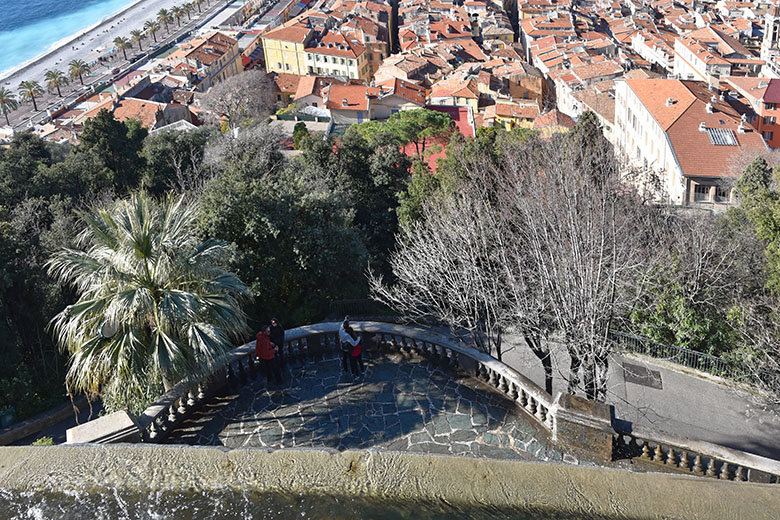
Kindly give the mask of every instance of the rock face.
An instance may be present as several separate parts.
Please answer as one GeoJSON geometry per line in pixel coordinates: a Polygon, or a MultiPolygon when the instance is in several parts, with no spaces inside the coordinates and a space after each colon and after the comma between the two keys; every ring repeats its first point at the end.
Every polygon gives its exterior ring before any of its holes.
{"type": "MultiPolygon", "coordinates": [[[[293,505],[308,497],[321,497],[341,505],[342,517],[357,518],[366,511],[364,501],[370,499],[375,512],[384,504],[414,503],[420,512],[435,503],[449,511],[468,512],[479,518],[596,518],[765,519],[776,518],[780,489],[774,485],[728,482],[671,475],[632,473],[618,470],[511,461],[502,461],[405,453],[316,450],[279,450],[143,445],[85,445],[41,447],[0,447],[0,514],[7,513],[20,501],[34,501],[50,492],[60,497],[79,497],[88,492],[103,497],[119,494],[125,513],[135,507],[132,497],[143,506],[164,494],[196,489],[200,495],[225,496],[235,492],[259,501],[264,492],[296,497],[293,505]],[[349,500],[350,511],[344,510],[344,499],[349,500]]],[[[167,500],[165,507],[195,507],[167,500]]],[[[436,515],[425,513],[407,518],[424,518],[436,515]]],[[[294,506],[287,509],[289,519],[295,516],[294,506]]]]}

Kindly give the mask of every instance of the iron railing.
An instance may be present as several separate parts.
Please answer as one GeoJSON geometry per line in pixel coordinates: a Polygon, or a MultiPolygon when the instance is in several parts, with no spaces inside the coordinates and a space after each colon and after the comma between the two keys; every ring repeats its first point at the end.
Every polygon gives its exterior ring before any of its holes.
{"type": "Polygon", "coordinates": [[[660,343],[645,337],[618,331],[610,331],[611,338],[619,349],[649,356],[654,358],[667,360],[683,366],[721,377],[741,382],[754,383],[775,390],[780,390],[780,377],[768,371],[752,370],[738,361],[715,356],[679,346],[660,343]]]}

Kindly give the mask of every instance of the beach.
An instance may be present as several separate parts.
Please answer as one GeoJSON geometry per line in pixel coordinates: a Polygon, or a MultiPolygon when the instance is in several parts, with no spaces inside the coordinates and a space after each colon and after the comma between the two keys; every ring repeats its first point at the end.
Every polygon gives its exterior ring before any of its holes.
{"type": "MultiPolygon", "coordinates": [[[[131,0],[125,6],[113,14],[106,17],[93,25],[55,43],[44,53],[5,73],[0,78],[0,85],[15,91],[20,81],[33,80],[43,83],[45,71],[52,69],[62,70],[67,73],[68,63],[75,58],[89,62],[96,60],[101,56],[106,56],[113,48],[113,40],[120,36],[130,38],[130,32],[136,29],[143,29],[144,23],[150,19],[156,19],[157,12],[162,8],[170,10],[173,6],[184,4],[185,0],[131,0]]],[[[93,67],[93,72],[105,72],[111,65],[93,67]]],[[[133,41],[133,49],[128,49],[128,56],[139,52],[137,43],[133,41]]],[[[145,49],[154,42],[150,37],[142,43],[145,49]]],[[[172,32],[178,27],[174,20],[169,23],[172,32]]],[[[164,25],[157,35],[158,41],[164,32],[164,25]]],[[[204,12],[208,9],[205,1],[201,8],[204,12]]],[[[196,8],[191,15],[194,19],[198,14],[196,8]]],[[[181,24],[188,22],[185,14],[181,24]]],[[[221,0],[211,0],[212,5],[221,0]]]]}

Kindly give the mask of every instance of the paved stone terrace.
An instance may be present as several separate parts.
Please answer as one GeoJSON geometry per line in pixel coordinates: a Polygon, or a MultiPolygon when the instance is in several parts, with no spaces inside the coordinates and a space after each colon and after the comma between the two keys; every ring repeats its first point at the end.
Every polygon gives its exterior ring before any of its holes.
{"type": "Polygon", "coordinates": [[[415,354],[384,350],[364,353],[368,373],[362,382],[353,382],[343,375],[340,360],[335,358],[291,367],[286,372],[286,383],[280,386],[266,385],[261,377],[250,381],[235,393],[214,398],[173,432],[166,442],[179,444],[282,448],[307,447],[346,449],[378,449],[507,459],[562,460],[562,455],[550,442],[549,435],[506,397],[476,379],[444,370],[415,354]]]}

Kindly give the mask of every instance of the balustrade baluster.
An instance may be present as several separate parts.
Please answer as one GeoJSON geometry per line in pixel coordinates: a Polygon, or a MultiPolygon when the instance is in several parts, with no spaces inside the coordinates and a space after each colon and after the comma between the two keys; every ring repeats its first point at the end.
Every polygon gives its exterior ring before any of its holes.
{"type": "Polygon", "coordinates": [[[189,390],[187,396],[187,406],[191,408],[192,407],[196,404],[195,396],[191,390],[189,390]]]}
{"type": "Polygon", "coordinates": [[[679,464],[679,467],[684,469],[690,471],[690,469],[688,455],[687,451],[682,450],[682,453],[679,464]]]}
{"type": "Polygon", "coordinates": [[[490,375],[487,368],[484,364],[480,363],[479,362],[479,367],[481,371],[481,377],[480,377],[483,381],[488,382],[490,378],[490,375]]]}
{"type": "Polygon", "coordinates": [[[705,476],[714,478],[716,474],[715,467],[715,459],[711,457],[706,471],[705,476]]]}
{"type": "Polygon", "coordinates": [[[517,386],[515,383],[511,383],[510,386],[510,390],[509,395],[512,399],[516,401],[518,399],[518,395],[517,386]]]}
{"type": "Polygon", "coordinates": [[[535,415],[536,418],[543,423],[544,423],[545,419],[545,410],[542,404],[538,401],[537,402],[537,407],[535,415]]]}
{"type": "Polygon", "coordinates": [[[528,396],[525,390],[521,388],[520,391],[520,397],[519,401],[521,406],[524,408],[526,408],[528,404],[528,396]]]}
{"type": "Polygon", "coordinates": [[[495,388],[499,387],[498,386],[498,375],[494,370],[490,369],[489,372],[489,384],[495,388]]]}
{"type": "Polygon", "coordinates": [[[673,448],[672,447],[668,447],[666,462],[667,465],[671,465],[675,466],[677,465],[675,453],[673,448]]]}
{"type": "Polygon", "coordinates": [[[660,443],[659,445],[658,443],[654,452],[653,459],[654,461],[659,463],[663,463],[663,454],[660,443]]]}
{"type": "Polygon", "coordinates": [[[178,399],[178,404],[177,411],[180,416],[184,416],[187,412],[184,396],[180,396],[178,399]]]}
{"type": "Polygon", "coordinates": [[[700,475],[703,475],[703,472],[701,456],[697,454],[694,460],[693,468],[692,469],[693,473],[700,475]]]}
{"type": "Polygon", "coordinates": [[[529,394],[528,399],[528,401],[526,406],[526,410],[528,410],[531,415],[535,415],[536,409],[536,403],[535,399],[531,396],[529,394]]]}
{"type": "Polygon", "coordinates": [[[392,344],[394,350],[399,350],[399,347],[395,335],[390,335],[392,344]]]}
{"type": "Polygon", "coordinates": [[[735,476],[734,480],[737,481],[745,481],[744,471],[742,467],[743,466],[737,466],[737,468],[735,472],[735,476]]]}
{"type": "Polygon", "coordinates": [[[721,470],[719,474],[719,479],[726,480],[730,480],[730,474],[729,467],[728,463],[724,461],[722,465],[721,470]]]}
{"type": "Polygon", "coordinates": [[[649,447],[647,441],[641,441],[641,453],[640,458],[642,459],[651,460],[650,452],[649,447]]]}
{"type": "Polygon", "coordinates": [[[507,394],[509,389],[506,378],[502,375],[503,376],[500,376],[499,386],[498,387],[501,392],[505,394],[507,394]]]}
{"type": "Polygon", "coordinates": [[[153,419],[149,425],[149,432],[148,436],[149,440],[153,440],[157,438],[159,434],[156,424],[156,419],[153,419]]]}
{"type": "Polygon", "coordinates": [[[172,403],[172,404],[168,406],[168,421],[171,427],[173,426],[173,425],[176,421],[176,416],[174,408],[174,403],[172,403]]]}
{"type": "Polygon", "coordinates": [[[550,412],[548,408],[546,411],[546,418],[544,422],[547,427],[551,430],[553,430],[554,426],[554,421],[553,416],[550,412]]]}
{"type": "Polygon", "coordinates": [[[254,357],[254,352],[251,352],[248,357],[249,373],[251,379],[256,379],[257,373],[257,369],[254,357]]]}
{"type": "Polygon", "coordinates": [[[197,394],[198,400],[202,400],[206,397],[205,392],[203,387],[199,384],[197,388],[197,394]]]}

